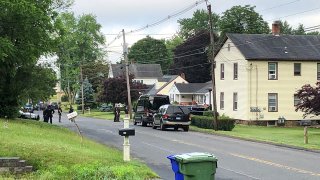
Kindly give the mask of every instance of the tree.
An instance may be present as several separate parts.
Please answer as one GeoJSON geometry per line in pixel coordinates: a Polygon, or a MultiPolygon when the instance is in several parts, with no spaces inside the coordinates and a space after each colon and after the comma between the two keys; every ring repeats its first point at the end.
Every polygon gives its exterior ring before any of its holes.
{"type": "Polygon", "coordinates": [[[105,80],[107,76],[108,78],[109,68],[108,64],[105,63],[99,60],[98,61],[92,62],[87,63],[83,65],[83,73],[90,81],[92,85],[94,92],[98,92],[98,88],[103,85],[104,78],[105,80]]]}
{"type": "MultiPolygon", "coordinates": [[[[204,32],[204,30],[209,30],[209,17],[207,11],[203,10],[197,10],[193,13],[193,17],[191,18],[187,18],[179,19],[178,22],[180,26],[179,35],[179,36],[186,40],[187,39],[199,33],[200,32],[204,32]]],[[[212,18],[213,22],[218,22],[219,18],[218,14],[212,13],[212,18]]],[[[215,31],[218,31],[218,24],[216,23],[214,23],[214,27],[213,27],[215,31]]]]}
{"type": "Polygon", "coordinates": [[[148,64],[160,64],[163,71],[167,70],[169,66],[167,65],[170,64],[170,61],[164,40],[158,40],[153,38],[149,36],[138,41],[131,47],[129,52],[128,55],[129,60],[135,62],[135,63],[148,64]]]}
{"type": "MultiPolygon", "coordinates": [[[[55,27],[53,25],[57,15],[57,10],[69,5],[70,1],[68,0],[47,0],[39,1],[23,0],[19,1],[3,0],[0,3],[1,10],[0,15],[0,78],[0,117],[13,117],[15,116],[20,105],[26,102],[29,97],[32,88],[36,90],[38,86],[32,87],[29,86],[35,74],[34,71],[42,71],[35,66],[40,56],[53,52],[55,27]]],[[[45,74],[44,74],[45,78],[52,79],[45,74]]]]}
{"type": "Polygon", "coordinates": [[[257,34],[268,34],[270,31],[269,27],[267,22],[263,20],[262,16],[254,10],[255,6],[246,5],[244,6],[233,6],[232,8],[225,11],[218,22],[219,28],[221,31],[222,36],[223,36],[227,33],[236,33],[257,34]]]}
{"type": "Polygon", "coordinates": [[[281,32],[279,33],[284,34],[290,34],[288,35],[293,34],[293,29],[289,24],[287,21],[280,21],[280,30],[281,32]]]}
{"type": "Polygon", "coordinates": [[[60,67],[61,77],[61,86],[66,95],[69,97],[69,101],[70,103],[74,102],[74,98],[75,94],[79,91],[80,86],[79,81],[80,71],[80,67],[86,66],[88,64],[97,62],[103,58],[104,52],[101,47],[105,40],[103,35],[100,31],[102,26],[96,22],[95,16],[91,15],[83,15],[79,17],[75,17],[73,13],[62,13],[58,18],[55,25],[59,29],[58,33],[56,55],[57,53],[58,59],[57,63],[60,67]]]}
{"type": "Polygon", "coordinates": [[[208,56],[207,55],[206,50],[210,43],[210,36],[208,31],[203,31],[194,36],[190,38],[182,44],[176,47],[174,51],[174,62],[170,68],[169,74],[176,74],[180,75],[180,74],[184,73],[187,81],[191,83],[202,83],[207,82],[211,80],[211,64],[208,60],[208,56]]]}
{"type": "Polygon", "coordinates": [[[303,24],[298,24],[300,25],[296,28],[298,29],[293,30],[293,34],[298,35],[305,35],[306,34],[304,28],[303,24]]]}
{"type": "MultiPolygon", "coordinates": [[[[183,39],[182,38],[178,36],[174,36],[172,39],[168,40],[165,41],[165,44],[168,52],[168,56],[169,62],[168,67],[169,67],[173,64],[174,60],[173,61],[174,57],[174,49],[179,45],[183,43],[183,39]]],[[[168,74],[170,72],[163,70],[164,74],[168,74]]]]}
{"type": "MultiPolygon", "coordinates": [[[[99,97],[99,101],[102,102],[111,103],[113,104],[118,103],[122,103],[127,104],[127,91],[126,80],[125,76],[119,76],[121,77],[114,78],[110,78],[106,79],[103,85],[103,90],[100,92],[99,97]]],[[[132,82],[133,77],[131,74],[129,78],[130,80],[131,97],[132,101],[134,101],[138,99],[140,95],[138,93],[144,90],[148,87],[144,84],[136,82],[132,82]]]]}
{"type": "Polygon", "coordinates": [[[304,116],[304,118],[308,116],[309,115],[313,115],[317,116],[320,115],[320,83],[318,80],[315,87],[313,87],[309,84],[302,86],[302,88],[298,90],[296,94],[300,101],[297,105],[296,107],[296,111],[300,110],[300,111],[304,112],[303,118],[304,116]]]}
{"type": "MultiPolygon", "coordinates": [[[[92,85],[86,77],[83,83],[84,89],[84,103],[85,107],[91,106],[94,101],[94,91],[92,85]]],[[[79,93],[78,92],[79,96],[76,103],[81,104],[82,100],[82,95],[83,94],[79,93]]]]}

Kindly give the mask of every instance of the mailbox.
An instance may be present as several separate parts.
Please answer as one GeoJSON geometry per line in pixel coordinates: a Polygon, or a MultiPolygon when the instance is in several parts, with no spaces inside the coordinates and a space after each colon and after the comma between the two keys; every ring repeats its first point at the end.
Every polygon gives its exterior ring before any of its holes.
{"type": "Polygon", "coordinates": [[[119,135],[124,136],[134,136],[135,134],[135,129],[133,128],[122,128],[124,129],[119,129],[119,135]]]}

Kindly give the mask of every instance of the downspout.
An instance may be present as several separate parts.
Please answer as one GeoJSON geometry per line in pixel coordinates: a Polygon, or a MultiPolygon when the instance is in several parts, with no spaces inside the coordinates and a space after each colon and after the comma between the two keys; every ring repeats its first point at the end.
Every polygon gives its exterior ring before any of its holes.
{"type": "MultiPolygon", "coordinates": [[[[256,102],[254,103],[256,103],[256,107],[258,107],[258,68],[256,64],[256,94],[255,92],[256,96],[255,98],[256,102]]],[[[260,119],[258,117],[258,112],[256,112],[256,120],[260,119]]]]}

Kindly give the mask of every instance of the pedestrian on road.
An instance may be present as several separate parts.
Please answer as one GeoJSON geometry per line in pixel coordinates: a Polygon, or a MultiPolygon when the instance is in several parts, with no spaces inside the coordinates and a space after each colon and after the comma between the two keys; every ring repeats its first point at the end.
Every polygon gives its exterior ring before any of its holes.
{"type": "Polygon", "coordinates": [[[49,110],[48,105],[43,111],[43,116],[44,122],[48,123],[49,117],[49,110]]]}
{"type": "Polygon", "coordinates": [[[55,112],[52,106],[50,104],[48,107],[48,115],[50,123],[52,124],[52,119],[53,115],[55,112]]]}
{"type": "Polygon", "coordinates": [[[70,105],[69,113],[75,112],[74,111],[74,110],[72,106],[70,105]]]}
{"type": "Polygon", "coordinates": [[[60,124],[61,122],[61,118],[62,110],[60,105],[58,108],[59,122],[60,124]]]}
{"type": "Polygon", "coordinates": [[[114,118],[114,122],[120,122],[119,118],[120,120],[120,109],[117,105],[114,109],[114,116],[115,114],[114,118]]]}

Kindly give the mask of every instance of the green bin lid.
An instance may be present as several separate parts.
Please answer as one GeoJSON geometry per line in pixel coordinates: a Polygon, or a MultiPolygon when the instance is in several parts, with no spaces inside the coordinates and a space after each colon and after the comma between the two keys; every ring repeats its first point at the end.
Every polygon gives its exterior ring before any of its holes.
{"type": "Polygon", "coordinates": [[[177,155],[175,155],[176,162],[177,161],[181,163],[198,162],[204,162],[208,161],[212,162],[213,161],[217,161],[217,159],[213,154],[207,153],[196,152],[192,153],[188,153],[177,155]]]}

